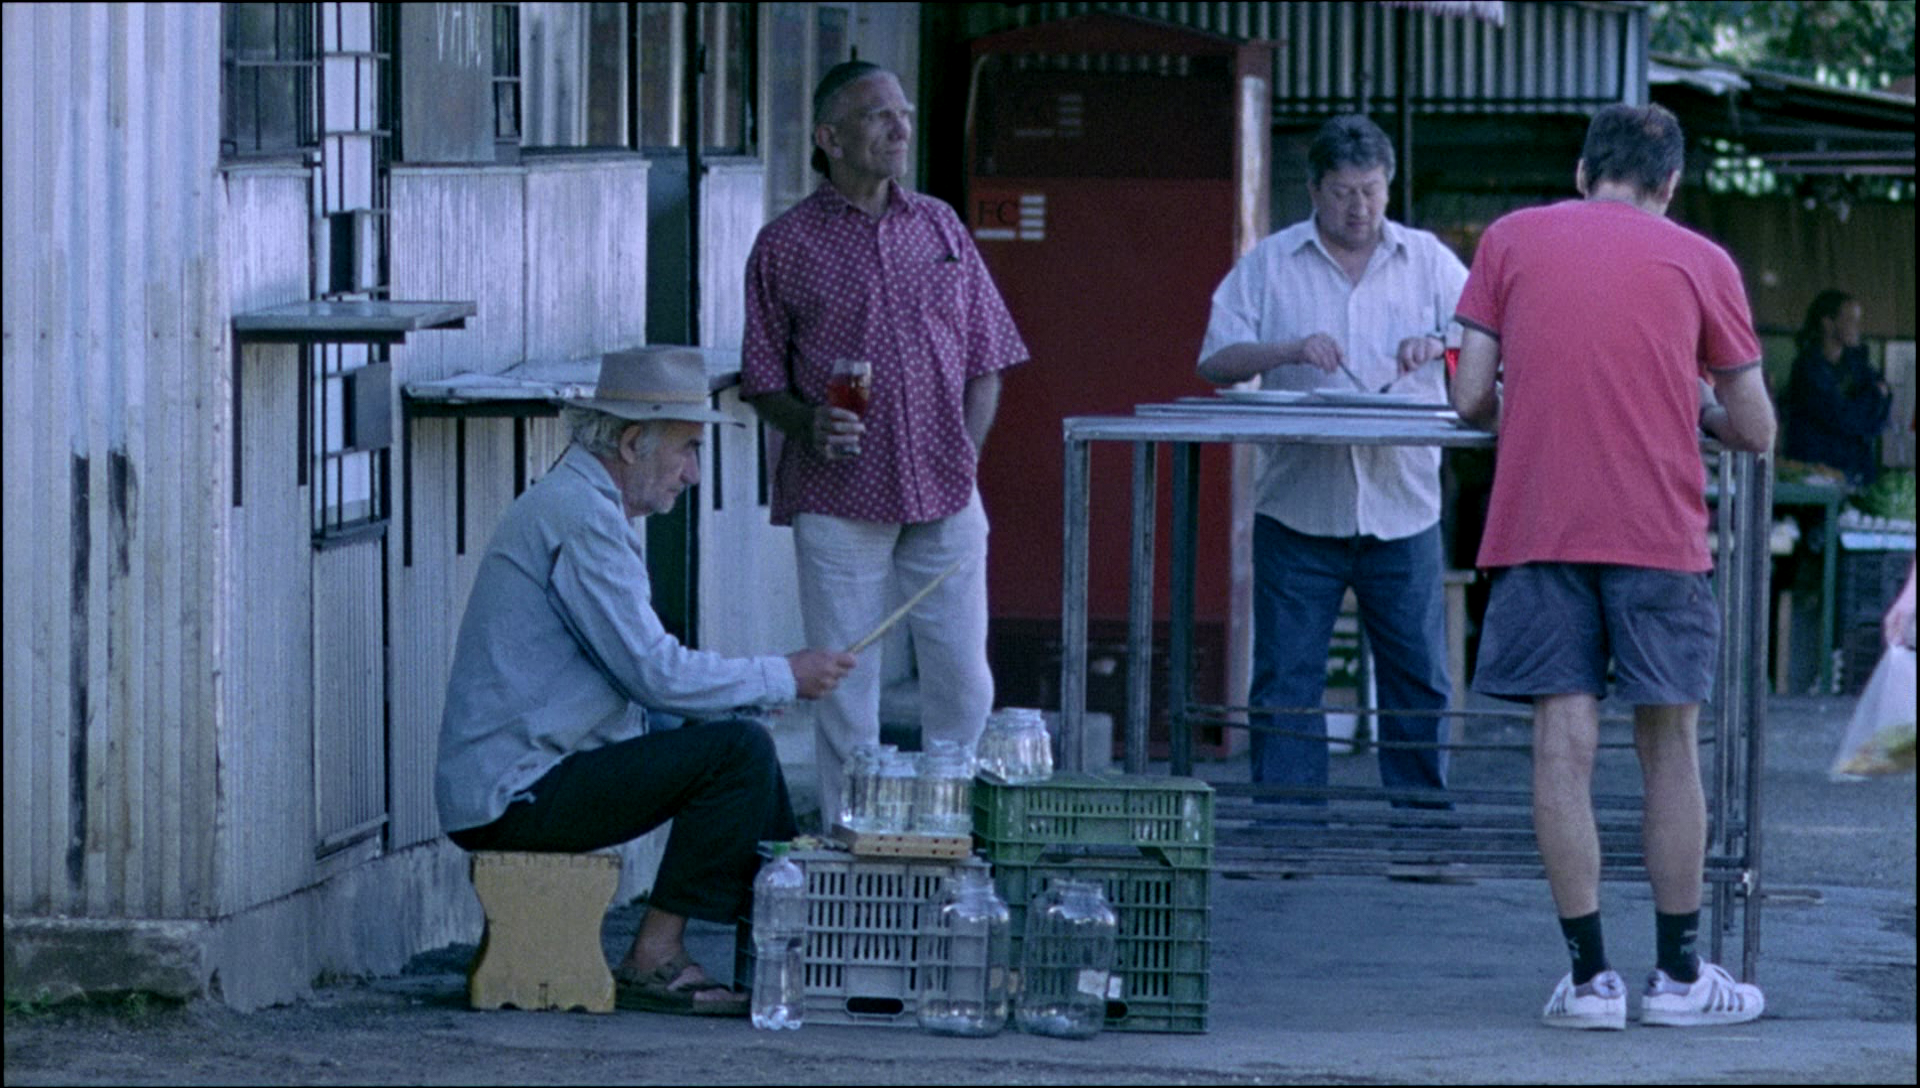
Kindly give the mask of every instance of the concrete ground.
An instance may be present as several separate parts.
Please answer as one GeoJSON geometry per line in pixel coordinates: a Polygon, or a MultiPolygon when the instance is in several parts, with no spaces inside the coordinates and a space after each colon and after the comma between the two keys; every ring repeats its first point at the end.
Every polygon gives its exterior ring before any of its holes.
{"type": "MultiPolygon", "coordinates": [[[[1743,1027],[1686,1030],[1632,1027],[1621,1033],[1554,1032],[1537,1024],[1538,1009],[1566,965],[1544,880],[1529,877],[1440,884],[1394,882],[1380,877],[1212,878],[1211,1018],[1205,1035],[1108,1034],[1075,1043],[1006,1032],[990,1040],[939,1039],[910,1029],[810,1025],[797,1032],[757,1033],[743,1021],[709,1021],[627,1012],[604,1015],[466,1010],[462,972],[474,948],[460,944],[419,957],[400,977],[341,981],[302,1004],[243,1015],[205,1004],[171,1009],[8,1010],[5,1023],[6,1084],[425,1083],[1153,1084],[1196,1083],[1915,1083],[1915,778],[1832,783],[1825,772],[1852,705],[1846,698],[1773,699],[1764,762],[1764,876],[1757,981],[1768,991],[1768,1015],[1743,1027]]],[[[1609,882],[1601,892],[1611,959],[1633,985],[1652,963],[1651,899],[1643,884],[1609,882]]],[[[1525,781],[1524,755],[1460,756],[1454,784],[1525,781]]],[[[732,931],[698,924],[690,937],[695,956],[723,972],[732,959],[732,931]]],[[[1602,756],[1602,788],[1638,789],[1630,751],[1602,756]]],[[[780,730],[796,787],[807,781],[805,730],[792,720],[780,730]]],[[[610,913],[603,933],[610,956],[629,941],[640,911],[631,905],[610,913]]],[[[1335,782],[1371,783],[1372,757],[1335,757],[1335,782]]],[[[1519,726],[1475,720],[1466,727],[1469,739],[1502,738],[1519,726]]],[[[1244,777],[1238,764],[1202,766],[1202,777],[1244,777]]],[[[1722,959],[1738,971],[1738,927],[1722,959]]]]}

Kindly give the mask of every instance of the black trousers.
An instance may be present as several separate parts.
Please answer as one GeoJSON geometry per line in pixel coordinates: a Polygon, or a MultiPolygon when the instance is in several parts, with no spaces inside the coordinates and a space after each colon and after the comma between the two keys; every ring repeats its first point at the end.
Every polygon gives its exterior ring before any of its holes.
{"type": "Polygon", "coordinates": [[[694,723],[569,756],[534,784],[531,801],[516,802],[493,823],[448,834],[462,849],[575,853],[595,850],[633,840],[670,819],[674,821],[650,902],[664,912],[729,924],[749,911],[752,881],[759,867],[756,842],[790,840],[797,831],[788,792],[771,737],[761,725],[745,719],[694,723]]]}

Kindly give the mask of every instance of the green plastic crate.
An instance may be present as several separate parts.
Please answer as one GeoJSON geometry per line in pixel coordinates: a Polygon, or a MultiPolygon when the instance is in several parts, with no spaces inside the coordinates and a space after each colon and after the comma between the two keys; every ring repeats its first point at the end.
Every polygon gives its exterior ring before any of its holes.
{"type": "Polygon", "coordinates": [[[995,885],[1010,907],[1015,967],[1021,962],[1025,921],[1032,899],[1056,879],[1100,882],[1118,922],[1118,992],[1110,994],[1105,1029],[1118,1031],[1199,1033],[1207,1030],[1210,959],[1209,870],[1174,866],[1141,857],[1050,856],[1033,865],[995,864],[995,885]]]}
{"type": "Polygon", "coordinates": [[[1148,775],[1058,774],[1045,782],[1017,785],[999,783],[984,776],[976,778],[972,792],[974,836],[991,862],[1029,865],[1053,848],[1095,846],[1134,847],[1171,866],[1202,869],[1212,864],[1214,792],[1210,786],[1195,778],[1148,775]]]}
{"type": "MultiPolygon", "coordinates": [[[[939,902],[958,871],[987,868],[980,859],[938,860],[857,857],[841,849],[796,850],[788,854],[806,874],[808,911],[804,980],[804,1014],[808,1023],[917,1027],[917,958],[923,914],[939,902]]],[[[742,918],[737,925],[734,976],[739,985],[751,986],[755,960],[750,921],[742,918]]]]}

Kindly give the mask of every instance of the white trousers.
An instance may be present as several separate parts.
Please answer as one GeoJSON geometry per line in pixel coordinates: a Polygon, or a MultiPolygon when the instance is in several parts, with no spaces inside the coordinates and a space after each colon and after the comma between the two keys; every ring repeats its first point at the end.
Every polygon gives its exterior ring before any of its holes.
{"type": "MultiPolygon", "coordinates": [[[[801,611],[808,646],[842,650],[865,636],[894,609],[957,561],[965,561],[902,621],[909,625],[917,665],[923,742],[948,738],[970,746],[977,740],[993,702],[994,688],[987,655],[986,518],[977,489],[966,508],[943,519],[915,524],[878,523],[816,514],[797,514],[793,522],[801,611]]],[[[831,695],[816,701],[816,759],[823,825],[830,827],[841,805],[843,764],[856,745],[878,743],[883,638],[859,653],[858,663],[831,695]]]]}

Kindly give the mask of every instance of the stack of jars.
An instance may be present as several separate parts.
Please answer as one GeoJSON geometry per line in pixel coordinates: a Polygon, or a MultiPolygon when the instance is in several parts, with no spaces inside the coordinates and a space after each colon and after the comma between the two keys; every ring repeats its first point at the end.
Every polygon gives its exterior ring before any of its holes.
{"type": "Polygon", "coordinates": [[[893,745],[859,745],[846,763],[840,824],[855,832],[941,836],[966,836],[972,830],[971,785],[975,765],[971,750],[955,741],[933,740],[920,754],[902,753],[893,745]]]}

